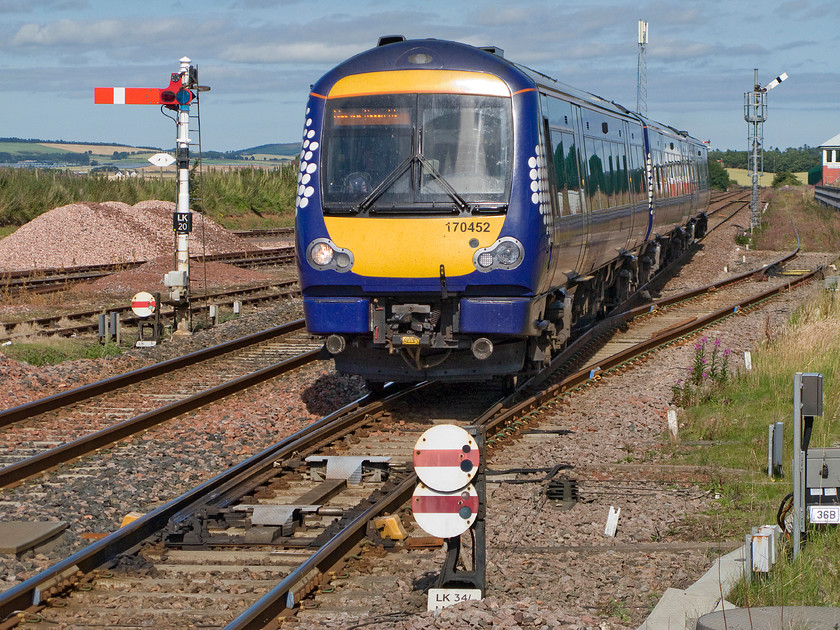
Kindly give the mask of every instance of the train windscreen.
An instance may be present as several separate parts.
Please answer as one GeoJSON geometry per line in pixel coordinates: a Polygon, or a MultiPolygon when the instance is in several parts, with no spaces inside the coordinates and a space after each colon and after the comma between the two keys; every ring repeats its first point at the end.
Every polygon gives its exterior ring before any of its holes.
{"type": "Polygon", "coordinates": [[[453,206],[460,206],[462,211],[473,209],[503,209],[509,198],[513,144],[512,139],[510,98],[449,94],[395,94],[330,99],[327,104],[323,139],[322,172],[323,204],[325,211],[360,212],[451,211],[453,206]]]}

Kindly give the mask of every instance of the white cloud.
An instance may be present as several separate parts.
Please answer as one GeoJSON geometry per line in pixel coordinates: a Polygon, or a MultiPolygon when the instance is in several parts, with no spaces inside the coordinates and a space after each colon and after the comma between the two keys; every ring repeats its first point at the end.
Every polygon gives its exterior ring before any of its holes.
{"type": "Polygon", "coordinates": [[[241,63],[337,63],[363,50],[365,47],[358,44],[331,44],[324,42],[312,42],[253,44],[243,42],[226,47],[220,52],[220,56],[223,60],[241,63]]]}

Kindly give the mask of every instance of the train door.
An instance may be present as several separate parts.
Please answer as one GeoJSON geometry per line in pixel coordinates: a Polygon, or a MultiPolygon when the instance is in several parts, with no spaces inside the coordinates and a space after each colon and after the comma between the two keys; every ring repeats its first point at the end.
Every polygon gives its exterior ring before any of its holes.
{"type": "Polygon", "coordinates": [[[588,205],[585,192],[588,175],[587,167],[583,159],[584,151],[584,138],[580,105],[572,104],[571,109],[571,119],[575,141],[574,150],[571,158],[577,179],[575,188],[574,197],[570,197],[570,206],[574,202],[580,216],[580,228],[582,244],[580,248],[578,260],[575,269],[580,272],[589,271],[585,266],[589,255],[591,223],[591,209],[588,205]]]}
{"type": "Polygon", "coordinates": [[[543,217],[547,232],[549,252],[544,284],[540,288],[540,292],[545,291],[554,285],[554,274],[557,267],[556,258],[561,248],[562,238],[560,224],[560,217],[563,206],[562,201],[555,192],[556,182],[556,170],[553,163],[552,139],[545,93],[541,95],[543,113],[541,129],[541,144],[545,158],[544,163],[546,171],[545,176],[549,183],[547,195],[548,198],[541,201],[541,205],[546,216],[543,217]]]}

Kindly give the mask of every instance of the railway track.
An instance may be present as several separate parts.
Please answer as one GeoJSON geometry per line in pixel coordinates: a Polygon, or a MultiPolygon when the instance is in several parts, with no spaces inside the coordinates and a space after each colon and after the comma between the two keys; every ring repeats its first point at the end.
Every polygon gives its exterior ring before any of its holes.
{"type": "MultiPolygon", "coordinates": [[[[30,627],[54,627],[57,622],[74,625],[150,624],[165,628],[191,624],[246,628],[276,625],[281,616],[296,613],[303,622],[316,624],[326,620],[336,599],[327,592],[345,575],[343,567],[372,562],[378,553],[359,554],[361,542],[371,534],[368,523],[374,516],[391,512],[410,522],[401,510],[415,483],[408,461],[418,433],[435,421],[480,424],[487,430],[490,466],[500,461],[510,468],[522,462],[533,469],[535,441],[561,437],[568,428],[539,423],[547,410],[566,403],[570,397],[629,367],[628,361],[644,361],[652,350],[688,338],[708,324],[733,315],[771,296],[753,293],[708,315],[685,318],[678,326],[661,320],[659,334],[623,352],[595,362],[586,347],[606,331],[626,325],[632,331],[648,319],[632,312],[616,315],[569,350],[554,366],[567,373],[551,381],[525,383],[516,395],[506,398],[494,388],[471,388],[468,393],[426,384],[373,401],[368,397],[324,419],[105,538],[0,596],[0,614],[21,610],[30,627]],[[330,474],[323,458],[338,456],[363,458],[340,478],[330,474]],[[328,605],[312,609],[307,603],[310,596],[328,605]],[[568,367],[582,360],[584,367],[575,371],[568,367]]],[[[340,603],[345,612],[381,597],[376,579],[365,577],[353,582],[360,593],[351,598],[346,588],[340,603]]],[[[427,566],[403,550],[395,558],[415,578],[427,566]]],[[[771,290],[786,291],[785,284],[771,290]]]]}
{"type": "MultiPolygon", "coordinates": [[[[137,261],[116,264],[91,265],[58,269],[52,268],[1,272],[0,277],[0,295],[6,301],[24,293],[38,294],[64,290],[73,285],[94,280],[119,271],[136,268],[147,261],[137,261]]],[[[204,256],[192,256],[190,260],[199,265],[203,262],[220,262],[247,268],[282,265],[287,265],[295,262],[294,247],[281,247],[273,249],[216,254],[204,256]]]]}
{"type": "MultiPolygon", "coordinates": [[[[129,304],[115,307],[69,312],[15,322],[0,323],[0,342],[11,341],[17,338],[37,336],[56,336],[67,337],[86,334],[95,334],[98,330],[98,316],[103,313],[118,312],[121,323],[137,326],[144,319],[133,315],[129,304]]],[[[282,282],[266,283],[245,288],[192,296],[190,311],[193,316],[199,316],[208,312],[210,305],[233,307],[236,301],[242,306],[257,305],[298,296],[297,281],[291,280],[282,282]]],[[[171,302],[163,301],[162,317],[171,317],[173,311],[171,302]]]]}
{"type": "Polygon", "coordinates": [[[294,322],[127,373],[5,410],[0,413],[0,487],[5,487],[120,440],[315,360],[322,344],[305,333],[303,320],[294,322]]]}

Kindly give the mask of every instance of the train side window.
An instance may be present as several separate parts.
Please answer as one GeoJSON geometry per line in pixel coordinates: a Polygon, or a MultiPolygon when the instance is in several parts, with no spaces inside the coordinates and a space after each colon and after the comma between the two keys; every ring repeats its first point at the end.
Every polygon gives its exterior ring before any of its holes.
{"type": "Polygon", "coordinates": [[[571,117],[572,105],[568,102],[551,96],[548,100],[548,114],[551,127],[560,127],[569,128],[569,121],[571,117]]]}
{"type": "Polygon", "coordinates": [[[561,215],[566,216],[579,213],[581,209],[579,174],[577,159],[577,151],[573,134],[552,128],[551,133],[553,160],[557,185],[558,204],[561,210],[561,215]]]}
{"type": "Polygon", "coordinates": [[[568,196],[571,215],[581,213],[583,202],[582,204],[581,179],[578,162],[579,158],[579,152],[575,142],[573,134],[565,134],[567,138],[568,146],[565,159],[566,181],[568,188],[568,196]]]}
{"type": "Polygon", "coordinates": [[[608,204],[606,197],[606,190],[605,169],[603,157],[603,142],[587,137],[586,142],[588,170],[589,172],[587,195],[591,201],[591,209],[594,211],[607,208],[608,204]]]}

